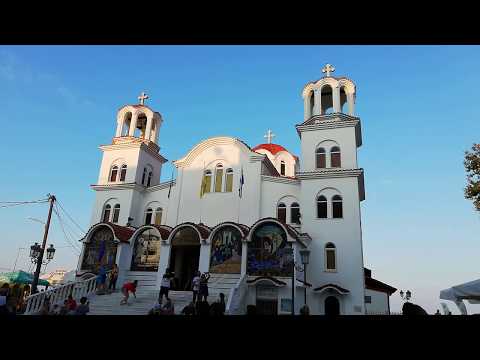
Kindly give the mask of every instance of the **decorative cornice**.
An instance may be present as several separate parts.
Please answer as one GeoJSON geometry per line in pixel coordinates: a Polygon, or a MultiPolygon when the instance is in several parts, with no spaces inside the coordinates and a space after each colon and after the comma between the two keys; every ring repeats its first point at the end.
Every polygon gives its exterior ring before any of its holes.
{"type": "Polygon", "coordinates": [[[198,155],[208,148],[211,147],[221,145],[236,145],[247,154],[251,157],[254,156],[258,156],[259,154],[251,150],[251,148],[242,141],[238,139],[231,137],[214,137],[205,140],[198,144],[189,151],[187,155],[180,159],[173,162],[173,163],[177,168],[181,168],[190,165],[198,155]]]}
{"type": "Polygon", "coordinates": [[[353,116],[343,113],[332,113],[328,114],[318,115],[313,115],[309,118],[300,124],[298,124],[295,126],[310,125],[322,123],[326,123],[330,121],[345,121],[343,122],[350,120],[360,120],[360,118],[355,116],[353,116]]]}
{"type": "Polygon", "coordinates": [[[96,191],[102,191],[121,190],[135,190],[140,191],[144,190],[144,187],[138,184],[134,183],[113,183],[111,184],[105,184],[97,185],[99,184],[90,185],[91,188],[96,191]]]}
{"type": "Polygon", "coordinates": [[[154,157],[162,163],[169,161],[157,152],[161,149],[155,143],[148,141],[148,145],[146,140],[137,138],[129,137],[128,138],[133,140],[126,141],[128,142],[123,142],[119,141],[119,137],[113,139],[113,144],[98,146],[102,151],[115,150],[125,149],[130,148],[140,148],[154,157]]]}
{"type": "Polygon", "coordinates": [[[149,187],[145,189],[145,192],[153,192],[162,190],[167,189],[171,186],[169,185],[172,184],[172,188],[175,187],[176,183],[176,180],[172,180],[170,181],[164,182],[154,186],[149,187]]]}
{"type": "Polygon", "coordinates": [[[355,169],[330,168],[329,168],[327,169],[317,170],[313,171],[309,171],[297,172],[296,175],[298,179],[303,180],[313,179],[334,178],[359,177],[363,176],[363,168],[355,169]]]}
{"type": "Polygon", "coordinates": [[[299,179],[295,179],[287,177],[278,176],[274,176],[262,175],[261,177],[262,181],[271,182],[288,184],[293,185],[300,185],[300,183],[299,179]]]}

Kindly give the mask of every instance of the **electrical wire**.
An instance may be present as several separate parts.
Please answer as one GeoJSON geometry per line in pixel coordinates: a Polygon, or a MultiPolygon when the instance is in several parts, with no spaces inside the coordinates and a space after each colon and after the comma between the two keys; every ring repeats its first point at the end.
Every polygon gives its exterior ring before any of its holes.
{"type": "Polygon", "coordinates": [[[71,245],[73,249],[77,252],[77,255],[80,255],[80,249],[76,248],[73,241],[73,245],[67,234],[64,227],[63,222],[59,213],[56,207],[53,208],[53,209],[55,213],[56,214],[61,228],[64,235],[65,239],[69,245],[71,245]]]}
{"type": "Polygon", "coordinates": [[[0,202],[0,204],[4,204],[6,205],[1,205],[0,208],[5,208],[17,206],[21,205],[34,204],[44,203],[48,202],[48,199],[44,199],[44,200],[31,201],[17,202],[0,202]]]}
{"type": "Polygon", "coordinates": [[[60,206],[61,209],[67,216],[78,228],[81,232],[82,234],[86,234],[86,231],[82,229],[82,227],[76,222],[75,221],[64,208],[61,203],[57,199],[56,203],[60,206]]]}

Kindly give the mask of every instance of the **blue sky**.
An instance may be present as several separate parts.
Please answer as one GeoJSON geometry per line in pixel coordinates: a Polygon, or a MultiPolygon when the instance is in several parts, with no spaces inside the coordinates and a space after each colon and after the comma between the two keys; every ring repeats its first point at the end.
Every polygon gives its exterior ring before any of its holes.
{"type": "MultiPolygon", "coordinates": [[[[322,66],[329,61],[337,68],[335,75],[350,77],[357,85],[356,113],[362,120],[363,145],[359,150],[359,165],[365,169],[366,200],[362,204],[362,221],[365,265],[373,269],[373,276],[398,288],[413,290],[413,300],[432,312],[439,308],[438,293],[441,289],[480,277],[478,235],[480,227],[480,213],[475,213],[471,203],[463,198],[464,179],[463,152],[480,139],[480,104],[478,97],[480,46],[4,46],[0,48],[0,102],[3,136],[0,146],[3,161],[0,179],[0,201],[43,199],[48,192],[54,193],[67,210],[84,229],[88,228],[95,194],[88,185],[96,183],[101,157],[98,145],[110,143],[115,131],[117,109],[125,104],[136,103],[138,94],[144,90],[150,95],[148,104],[163,115],[164,121],[160,134],[161,153],[171,161],[180,158],[196,143],[211,136],[226,135],[238,137],[253,146],[264,141],[263,135],[270,128],[277,135],[273,140],[299,156],[300,144],[294,126],[303,120],[302,88],[308,81],[320,78],[322,66]]],[[[0,208],[2,223],[0,268],[12,268],[19,248],[42,239],[42,225],[25,218],[32,217],[46,220],[47,204],[0,208]]],[[[58,247],[55,259],[48,269],[75,267],[77,255],[64,238],[58,222],[54,219],[50,241],[58,247]]],[[[28,270],[27,251],[21,251],[17,266],[28,270]]],[[[391,299],[392,311],[399,311],[401,303],[397,292],[391,299]]],[[[163,170],[162,180],[169,180],[172,168],[169,163],[163,170]]],[[[471,311],[480,312],[480,306],[467,305],[471,311]]]]}

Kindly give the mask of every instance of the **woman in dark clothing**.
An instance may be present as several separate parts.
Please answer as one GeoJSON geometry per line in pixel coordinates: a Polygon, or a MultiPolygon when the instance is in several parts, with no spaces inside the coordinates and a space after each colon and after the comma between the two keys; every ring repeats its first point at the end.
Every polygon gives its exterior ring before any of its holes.
{"type": "Polygon", "coordinates": [[[118,266],[115,264],[114,264],[109,276],[109,283],[108,290],[112,290],[113,288],[113,292],[115,292],[117,279],[118,279],[118,266]]]}

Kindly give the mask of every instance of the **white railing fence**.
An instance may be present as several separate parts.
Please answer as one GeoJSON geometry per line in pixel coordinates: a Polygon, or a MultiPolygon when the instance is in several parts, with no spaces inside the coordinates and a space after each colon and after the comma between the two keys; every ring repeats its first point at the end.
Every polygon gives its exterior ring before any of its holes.
{"type": "Polygon", "coordinates": [[[246,280],[248,275],[243,274],[235,286],[230,291],[226,307],[225,313],[229,315],[244,315],[246,312],[246,304],[247,284],[246,280]]]}
{"type": "Polygon", "coordinates": [[[72,282],[70,283],[52,288],[46,291],[37,293],[29,296],[26,300],[26,306],[24,315],[34,315],[39,313],[46,299],[49,298],[51,307],[56,304],[61,306],[68,297],[70,295],[78,301],[81,297],[90,295],[91,293],[95,292],[97,283],[97,278],[96,276],[89,279],[72,282]]]}

